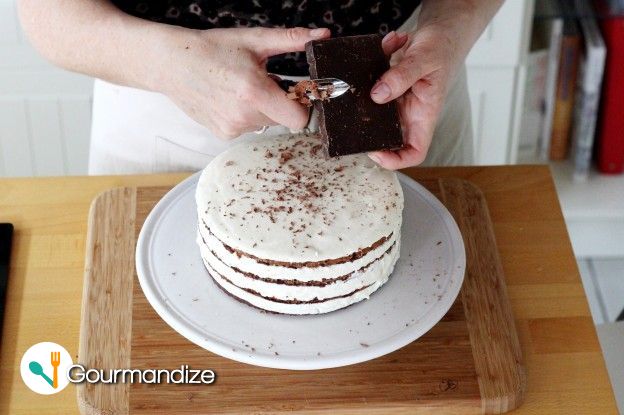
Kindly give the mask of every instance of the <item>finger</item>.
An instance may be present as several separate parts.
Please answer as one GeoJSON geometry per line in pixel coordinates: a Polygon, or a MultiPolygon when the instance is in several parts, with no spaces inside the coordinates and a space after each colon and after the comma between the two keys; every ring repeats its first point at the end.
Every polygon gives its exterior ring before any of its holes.
{"type": "Polygon", "coordinates": [[[404,148],[394,151],[381,151],[369,153],[369,157],[378,164],[387,169],[394,170],[419,165],[426,159],[426,151],[413,147],[408,143],[404,148]]]}
{"type": "Polygon", "coordinates": [[[405,52],[408,47],[409,43],[409,38],[407,33],[399,33],[398,35],[403,37],[405,40],[403,44],[395,51],[390,55],[390,65],[392,66],[396,65],[396,63],[401,61],[405,52]]]}
{"type": "Polygon", "coordinates": [[[421,164],[426,158],[432,139],[439,113],[439,105],[424,99],[410,91],[401,97],[399,101],[399,111],[405,145],[403,149],[396,152],[397,158],[392,159],[382,159],[382,161],[394,168],[402,168],[421,164]]]}
{"type": "Polygon", "coordinates": [[[297,102],[286,97],[286,93],[272,80],[268,77],[264,75],[257,91],[256,104],[256,108],[272,121],[285,126],[293,130],[299,130],[303,128],[307,125],[309,116],[309,109],[297,102]]]}
{"type": "Polygon", "coordinates": [[[330,37],[331,33],[329,29],[325,28],[321,28],[311,29],[299,27],[293,28],[263,28],[245,29],[246,38],[245,39],[252,50],[256,51],[261,59],[278,54],[305,50],[305,44],[310,41],[322,39],[330,37]]]}
{"type": "Polygon", "coordinates": [[[241,130],[246,132],[256,131],[261,129],[265,126],[274,126],[279,124],[272,120],[264,114],[255,110],[254,113],[247,116],[244,124],[241,124],[241,130]]]}
{"type": "Polygon", "coordinates": [[[371,97],[373,101],[380,104],[385,103],[397,98],[402,95],[418,81],[421,77],[425,75],[422,66],[418,64],[415,55],[406,54],[402,60],[396,65],[392,67],[384,74],[371,90],[371,97]]]}
{"type": "MultiPolygon", "coordinates": [[[[426,93],[418,95],[413,92],[414,88],[402,96],[398,102],[399,113],[402,124],[403,133],[405,142],[417,148],[428,148],[430,144],[441,109],[442,103],[442,99],[433,86],[428,84],[426,93]]],[[[425,80],[420,80],[415,85],[426,84],[425,80]]]]}
{"type": "Polygon", "coordinates": [[[389,57],[405,45],[408,39],[408,35],[405,33],[398,33],[394,31],[390,31],[382,40],[382,48],[386,56],[389,57]]]}
{"type": "Polygon", "coordinates": [[[239,130],[234,128],[230,125],[218,122],[214,121],[216,122],[208,129],[213,133],[213,135],[222,140],[230,140],[236,138],[241,134],[239,130]]]}
{"type": "Polygon", "coordinates": [[[426,102],[410,91],[401,97],[398,101],[399,112],[405,145],[403,149],[392,151],[375,152],[368,154],[372,159],[382,166],[389,169],[396,169],[414,166],[421,164],[426,158],[431,142],[439,112],[439,105],[426,102]]]}
{"type": "Polygon", "coordinates": [[[229,108],[215,109],[213,116],[220,131],[226,134],[221,134],[228,138],[237,137],[245,133],[256,131],[265,126],[273,126],[277,124],[261,112],[249,105],[244,105],[234,110],[229,108]]]}

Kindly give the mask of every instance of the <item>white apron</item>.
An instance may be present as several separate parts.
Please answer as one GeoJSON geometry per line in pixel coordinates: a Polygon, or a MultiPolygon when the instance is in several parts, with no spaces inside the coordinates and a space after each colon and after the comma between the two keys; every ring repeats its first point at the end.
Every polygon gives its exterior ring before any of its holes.
{"type": "MultiPolygon", "coordinates": [[[[97,79],[94,88],[89,174],[121,174],[154,173],[201,170],[215,156],[232,145],[245,141],[290,133],[285,126],[272,126],[259,137],[254,133],[247,133],[233,140],[222,140],[214,136],[209,130],[190,118],[167,97],[161,94],[113,84],[97,79]]],[[[467,88],[465,67],[461,69],[450,90],[438,122],[427,158],[424,165],[465,165],[473,163],[473,150],[470,105],[467,88]]],[[[398,31],[410,31],[416,26],[418,8],[398,31]]],[[[316,114],[312,114],[309,128],[312,132],[317,130],[316,114]]]]}

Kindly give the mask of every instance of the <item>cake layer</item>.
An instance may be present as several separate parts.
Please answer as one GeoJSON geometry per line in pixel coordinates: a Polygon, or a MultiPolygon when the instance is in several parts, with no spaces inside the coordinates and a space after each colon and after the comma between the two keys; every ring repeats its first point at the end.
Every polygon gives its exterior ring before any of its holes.
{"type": "Polygon", "coordinates": [[[400,227],[403,204],[403,194],[395,173],[380,168],[365,155],[356,155],[326,160],[322,155],[320,140],[315,136],[298,136],[294,138],[286,136],[236,146],[216,157],[204,170],[199,180],[196,195],[199,221],[206,224],[215,237],[234,250],[238,250],[255,257],[288,263],[316,262],[348,256],[386,237],[400,227]]]}
{"type": "Polygon", "coordinates": [[[212,278],[226,291],[243,302],[262,309],[277,313],[298,315],[326,313],[340,309],[366,299],[387,281],[394,265],[388,271],[383,278],[372,284],[361,289],[359,289],[348,295],[319,301],[301,302],[294,300],[291,302],[280,302],[244,290],[232,284],[215,271],[206,260],[203,261],[212,278]]]}
{"type": "MultiPolygon", "coordinates": [[[[384,242],[355,260],[321,267],[293,267],[264,264],[248,256],[240,255],[229,251],[221,241],[209,231],[207,227],[200,223],[197,242],[201,246],[205,246],[226,265],[236,268],[243,272],[248,272],[263,278],[290,280],[295,280],[305,282],[317,282],[327,279],[338,278],[343,276],[363,267],[379,257],[395,243],[400,232],[400,228],[393,230],[386,238],[384,242]]],[[[352,255],[359,251],[353,251],[352,255]]]]}
{"type": "MultiPolygon", "coordinates": [[[[338,265],[344,263],[351,262],[364,256],[368,253],[376,249],[392,237],[392,233],[390,235],[382,237],[371,245],[370,246],[361,248],[357,251],[342,257],[324,259],[319,261],[293,262],[286,262],[277,260],[258,257],[238,249],[233,248],[222,241],[219,241],[227,251],[239,257],[246,257],[251,259],[260,264],[276,266],[281,266],[289,268],[314,268],[322,266],[338,265]]],[[[203,227],[207,230],[208,234],[214,236],[204,221],[199,226],[203,227]]]]}
{"type": "MultiPolygon", "coordinates": [[[[320,300],[347,295],[375,283],[389,273],[397,259],[399,251],[399,245],[396,241],[391,247],[371,262],[337,279],[331,279],[322,285],[302,285],[307,284],[295,280],[271,279],[263,279],[255,274],[245,273],[236,268],[227,265],[205,246],[201,246],[201,255],[205,262],[224,279],[231,284],[245,290],[250,290],[263,297],[289,301],[293,300],[302,301],[320,300]]],[[[324,267],[317,268],[319,277],[323,275],[324,267]]]]}

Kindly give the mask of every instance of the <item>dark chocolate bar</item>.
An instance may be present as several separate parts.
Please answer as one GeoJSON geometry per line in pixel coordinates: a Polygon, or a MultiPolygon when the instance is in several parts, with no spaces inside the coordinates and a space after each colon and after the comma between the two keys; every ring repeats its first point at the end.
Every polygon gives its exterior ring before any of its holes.
{"type": "Polygon", "coordinates": [[[320,117],[320,131],[329,157],[387,149],[397,149],[403,146],[402,135],[396,102],[378,105],[370,97],[370,91],[381,75],[389,69],[389,63],[381,48],[381,35],[361,35],[308,42],[306,46],[307,60],[310,66],[310,75],[312,79],[327,78],[338,78],[348,83],[353,88],[341,96],[327,101],[313,101],[320,117]]]}

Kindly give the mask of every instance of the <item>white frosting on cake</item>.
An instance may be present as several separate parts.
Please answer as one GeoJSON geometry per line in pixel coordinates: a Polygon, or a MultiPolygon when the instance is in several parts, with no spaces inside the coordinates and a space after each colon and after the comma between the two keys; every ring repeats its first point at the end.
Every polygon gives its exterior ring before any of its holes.
{"type": "Polygon", "coordinates": [[[365,155],[355,155],[329,159],[324,159],[318,138],[299,136],[293,138],[284,136],[255,143],[238,145],[219,155],[205,168],[199,180],[196,193],[199,218],[205,222],[213,234],[227,245],[258,257],[287,262],[304,262],[345,256],[371,245],[382,237],[390,234],[400,226],[403,206],[402,192],[395,173],[381,168],[365,155]]]}
{"type": "Polygon", "coordinates": [[[197,239],[204,264],[215,281],[229,293],[250,304],[271,311],[290,314],[313,314],[333,311],[366,298],[387,280],[399,256],[403,194],[395,173],[380,168],[364,154],[331,159],[324,159],[319,138],[312,136],[285,136],[236,146],[216,157],[203,171],[197,187],[198,232],[197,239]]]}

